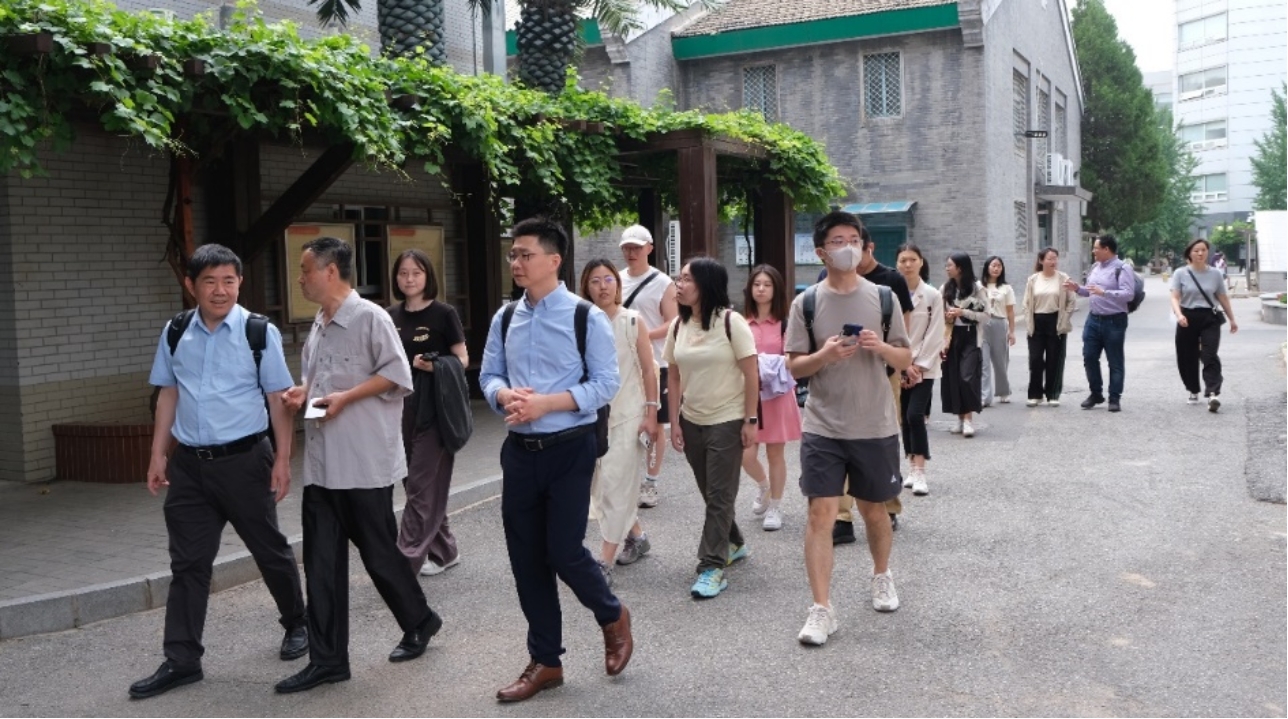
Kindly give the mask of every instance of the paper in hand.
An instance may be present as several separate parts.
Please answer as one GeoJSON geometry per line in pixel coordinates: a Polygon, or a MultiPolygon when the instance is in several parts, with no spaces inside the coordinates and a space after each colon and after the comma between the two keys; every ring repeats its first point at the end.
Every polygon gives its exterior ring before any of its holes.
{"type": "Polygon", "coordinates": [[[303,419],[321,419],[326,416],[327,406],[318,406],[317,403],[323,399],[321,397],[309,400],[303,419]]]}

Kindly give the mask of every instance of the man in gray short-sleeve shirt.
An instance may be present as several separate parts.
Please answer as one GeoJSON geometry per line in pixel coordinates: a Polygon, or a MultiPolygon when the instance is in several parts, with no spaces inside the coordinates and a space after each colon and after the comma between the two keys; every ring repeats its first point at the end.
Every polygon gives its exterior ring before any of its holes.
{"type": "Polygon", "coordinates": [[[814,228],[815,251],[828,268],[827,278],[816,286],[812,333],[804,326],[803,295],[796,298],[790,311],[786,340],[789,367],[795,377],[810,377],[810,395],[804,407],[800,486],[810,504],[805,549],[808,577],[814,602],[798,639],[805,644],[822,645],[837,628],[837,618],[829,598],[833,559],[832,530],[848,473],[849,491],[864,522],[874,565],[872,585],[873,607],[879,611],[895,611],[899,601],[888,566],[893,534],[884,502],[901,492],[898,419],[885,369],[887,365],[900,372],[912,362],[905,325],[896,314],[886,337],[882,337],[880,289],[854,272],[862,251],[861,224],[855,215],[836,211],[823,217],[814,228]],[[842,337],[844,325],[862,325],[857,337],[842,337]]]}

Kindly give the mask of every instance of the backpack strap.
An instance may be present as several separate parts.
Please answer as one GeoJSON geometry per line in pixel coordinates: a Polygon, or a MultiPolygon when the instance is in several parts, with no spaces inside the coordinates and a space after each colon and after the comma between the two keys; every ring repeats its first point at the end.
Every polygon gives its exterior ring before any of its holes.
{"type": "Polygon", "coordinates": [[[503,348],[508,336],[508,331],[516,309],[517,301],[510,301],[504,308],[501,321],[501,336],[503,348]]]}
{"type": "Polygon", "coordinates": [[[889,286],[878,285],[878,289],[882,316],[881,317],[881,324],[883,335],[883,341],[888,341],[888,337],[893,315],[893,305],[892,290],[889,286]]]}
{"type": "Polygon", "coordinates": [[[724,326],[727,338],[732,343],[731,326],[731,320],[732,310],[727,308],[725,309],[724,326]]]}
{"type": "Polygon", "coordinates": [[[187,309],[176,314],[170,321],[167,328],[166,337],[170,354],[172,357],[177,350],[179,342],[189,325],[195,313],[194,309],[187,309]]]}
{"type": "Polygon", "coordinates": [[[262,390],[262,381],[260,377],[260,369],[263,353],[267,346],[267,339],[269,320],[265,315],[250,312],[246,320],[245,331],[246,337],[254,359],[256,370],[257,378],[262,390]]]}
{"type": "Polygon", "coordinates": [[[803,292],[802,306],[804,322],[809,342],[809,354],[813,354],[818,351],[817,344],[813,330],[813,325],[815,316],[816,302],[816,285],[812,285],[803,292]]]}
{"type": "Polygon", "coordinates": [[[584,300],[580,300],[575,310],[574,327],[577,346],[581,359],[583,370],[581,382],[587,382],[589,378],[589,372],[586,354],[589,312],[592,306],[590,302],[584,300]]]}
{"type": "Polygon", "coordinates": [[[624,308],[631,308],[633,302],[645,287],[657,277],[661,272],[655,268],[650,274],[640,282],[623,303],[624,308]]]}

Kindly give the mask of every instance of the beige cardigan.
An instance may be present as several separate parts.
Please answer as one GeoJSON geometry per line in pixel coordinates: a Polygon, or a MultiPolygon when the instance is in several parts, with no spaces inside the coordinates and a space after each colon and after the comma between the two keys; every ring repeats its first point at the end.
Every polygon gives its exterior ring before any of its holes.
{"type": "MultiPolygon", "coordinates": [[[[1063,335],[1071,333],[1072,328],[1072,315],[1076,306],[1076,296],[1072,291],[1064,290],[1063,297],[1057,312],[1057,334],[1063,335]]],[[[1034,336],[1035,313],[1032,299],[1034,283],[1041,272],[1030,275],[1026,284],[1022,306],[1026,324],[1027,336],[1034,336]]],[[[1062,287],[1069,277],[1066,273],[1057,270],[1056,279],[1062,287]]]]}

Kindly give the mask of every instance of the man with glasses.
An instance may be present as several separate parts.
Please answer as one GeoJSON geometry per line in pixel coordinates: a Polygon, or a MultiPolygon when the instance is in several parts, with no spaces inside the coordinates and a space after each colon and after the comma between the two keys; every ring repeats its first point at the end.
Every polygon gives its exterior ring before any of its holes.
{"type": "Polygon", "coordinates": [[[592,611],[604,634],[606,674],[617,675],[628,665],[633,648],[629,611],[610,590],[596,560],[582,544],[587,527],[591,481],[598,453],[596,422],[598,408],[608,405],[620,386],[612,327],[603,311],[586,303],[559,282],[559,272],[569,241],[559,224],[540,218],[521,221],[510,234],[514,238],[509,260],[514,283],[524,289],[523,297],[499,311],[491,321],[479,379],[489,407],[504,417],[510,431],[500,453],[503,479],[501,512],[507,547],[520,604],[528,623],[527,644],[530,662],[516,681],[496,692],[499,702],[518,702],[562,684],[562,620],[556,576],[569,586],[582,604],[592,611]],[[584,351],[577,345],[577,314],[584,313],[584,351]]]}
{"type": "Polygon", "coordinates": [[[1066,281],[1065,289],[1075,291],[1080,297],[1090,297],[1089,315],[1082,332],[1084,368],[1091,393],[1081,404],[1082,409],[1090,409],[1105,402],[1103,377],[1100,366],[1100,354],[1105,354],[1109,368],[1108,412],[1121,412],[1120,400],[1123,389],[1125,374],[1124,344],[1128,320],[1128,305],[1135,293],[1136,274],[1132,268],[1117,257],[1117,239],[1110,234],[1094,238],[1092,251],[1095,262],[1087,276],[1085,285],[1079,285],[1071,279],[1066,281]]]}

